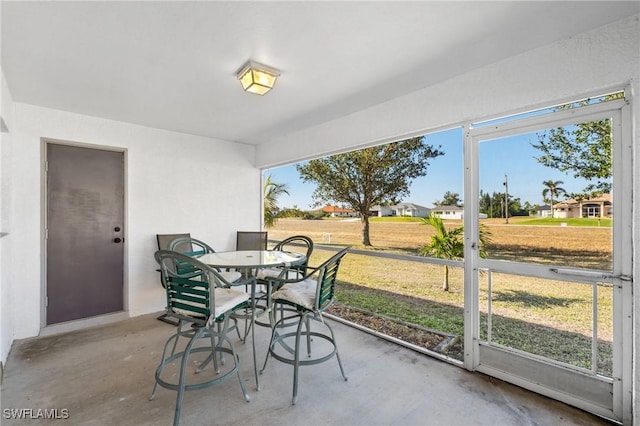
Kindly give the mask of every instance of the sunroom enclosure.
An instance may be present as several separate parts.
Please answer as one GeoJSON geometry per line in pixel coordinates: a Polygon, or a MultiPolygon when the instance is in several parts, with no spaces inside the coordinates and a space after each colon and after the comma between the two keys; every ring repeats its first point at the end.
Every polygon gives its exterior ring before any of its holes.
{"type": "MultiPolygon", "coordinates": [[[[640,292],[631,290],[640,271],[637,258],[640,188],[638,121],[640,83],[639,18],[637,11],[629,17],[600,27],[585,25],[583,32],[515,54],[507,52],[500,61],[472,62],[474,69],[458,69],[452,74],[436,76],[431,83],[413,91],[386,98],[380,93],[371,96],[379,102],[362,108],[335,108],[327,121],[307,127],[291,125],[288,132],[271,134],[255,145],[135,124],[123,118],[109,119],[98,116],[95,110],[68,111],[18,98],[19,88],[6,79],[7,62],[3,62],[1,73],[1,150],[0,309],[0,361],[6,362],[14,341],[55,332],[45,325],[43,315],[46,298],[45,235],[43,189],[43,139],[120,150],[125,154],[125,199],[124,308],[119,317],[134,317],[163,310],[164,302],[153,256],[156,233],[189,232],[220,250],[233,249],[236,230],[255,230],[261,228],[261,170],[460,126],[471,132],[472,123],[560,104],[581,98],[625,89],[626,102],[618,111],[598,111],[623,124],[619,129],[621,143],[615,151],[613,191],[621,191],[614,199],[612,238],[614,256],[610,269],[597,267],[576,273],[570,265],[524,264],[513,258],[509,264],[493,259],[477,259],[472,251],[465,256],[465,302],[459,318],[465,318],[465,367],[512,378],[520,384],[559,370],[593,385],[612,392],[611,401],[589,401],[586,408],[629,424],[637,424],[640,405],[639,362],[640,292]],[[501,286],[523,276],[533,276],[543,284],[560,281],[587,294],[591,302],[580,305],[593,313],[589,336],[597,329],[597,339],[605,339],[607,326],[612,337],[610,374],[606,362],[601,362],[599,345],[594,347],[593,336],[583,347],[588,351],[582,366],[565,366],[563,359],[539,360],[527,348],[510,346],[502,338],[500,305],[520,294],[521,289],[501,286]],[[516,371],[498,371],[495,361],[513,366],[516,371]],[[520,365],[536,365],[534,370],[521,372],[520,365]],[[607,310],[611,315],[611,326],[604,324],[607,310]],[[616,309],[602,309],[610,302],[616,309]]],[[[482,157],[467,151],[464,196],[467,201],[480,195],[475,174],[484,166],[482,157]]],[[[478,132],[469,135],[464,146],[479,149],[504,135],[478,132]]],[[[106,323],[114,318],[105,316],[70,325],[77,328],[106,323]]],[[[478,228],[477,212],[465,213],[467,232],[478,228]]],[[[555,389],[551,397],[562,399],[571,394],[555,389]]],[[[543,293],[536,300],[555,306],[543,293]]],[[[536,391],[548,392],[549,387],[540,386],[536,391]]],[[[582,403],[573,394],[571,404],[582,403]]],[[[456,279],[463,283],[461,271],[456,279]]],[[[85,97],[92,97],[87,87],[85,97]]]]}

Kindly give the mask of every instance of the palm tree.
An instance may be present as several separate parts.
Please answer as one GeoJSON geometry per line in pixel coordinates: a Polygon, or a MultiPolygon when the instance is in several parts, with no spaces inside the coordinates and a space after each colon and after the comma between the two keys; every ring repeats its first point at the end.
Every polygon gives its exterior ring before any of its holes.
{"type": "Polygon", "coordinates": [[[541,183],[546,187],[542,192],[543,201],[547,200],[547,195],[550,202],[551,212],[553,218],[553,204],[554,196],[557,196],[562,193],[566,194],[565,190],[558,185],[563,185],[564,181],[558,181],[546,180],[541,183]]]}
{"type": "MultiPolygon", "coordinates": [[[[437,216],[431,215],[426,218],[421,218],[424,224],[431,225],[435,230],[435,234],[431,236],[431,242],[421,248],[420,253],[423,256],[430,256],[441,259],[460,260],[464,258],[464,243],[462,238],[464,230],[464,226],[460,226],[452,229],[445,228],[443,221],[437,216]]],[[[480,257],[487,258],[486,246],[490,241],[490,233],[484,225],[480,225],[479,234],[479,251],[480,257]]],[[[444,264],[444,272],[443,291],[449,291],[449,266],[444,264]]]]}
{"type": "Polygon", "coordinates": [[[289,195],[286,184],[281,184],[273,182],[271,175],[268,175],[265,181],[263,190],[264,202],[264,226],[268,228],[274,226],[277,220],[277,214],[278,210],[277,201],[278,197],[283,194],[289,195]]]}

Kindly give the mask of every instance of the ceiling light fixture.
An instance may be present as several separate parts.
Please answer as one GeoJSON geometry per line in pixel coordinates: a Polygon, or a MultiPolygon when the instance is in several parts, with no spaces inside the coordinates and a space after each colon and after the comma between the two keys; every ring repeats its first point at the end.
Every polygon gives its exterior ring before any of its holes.
{"type": "Polygon", "coordinates": [[[245,91],[259,95],[263,95],[272,89],[280,72],[273,68],[250,60],[241,68],[237,75],[245,91]]]}

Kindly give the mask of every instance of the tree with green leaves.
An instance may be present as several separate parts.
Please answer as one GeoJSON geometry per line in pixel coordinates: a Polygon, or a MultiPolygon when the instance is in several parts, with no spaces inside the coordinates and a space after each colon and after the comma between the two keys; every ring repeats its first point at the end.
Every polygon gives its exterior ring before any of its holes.
{"type": "MultiPolygon", "coordinates": [[[[593,183],[584,188],[582,194],[571,194],[575,198],[587,198],[611,191],[612,161],[611,143],[612,139],[612,128],[610,118],[578,124],[574,126],[551,129],[538,135],[538,144],[531,144],[542,153],[536,160],[543,165],[565,172],[572,172],[575,178],[583,178],[593,183]]],[[[564,110],[581,107],[590,104],[591,99],[559,106],[557,110],[564,110]]],[[[624,94],[621,92],[605,96],[603,100],[606,101],[623,98],[624,94]]]]}
{"type": "MultiPolygon", "coordinates": [[[[464,226],[460,226],[452,228],[446,228],[441,218],[431,214],[429,217],[421,218],[422,222],[433,227],[435,232],[431,237],[431,241],[420,249],[420,254],[441,259],[460,260],[464,258],[464,244],[463,240],[464,226]]],[[[481,225],[479,232],[479,251],[480,257],[485,258],[487,257],[486,245],[490,242],[490,233],[485,225],[481,225]]],[[[443,291],[449,291],[449,266],[444,264],[444,272],[443,291]]]]}
{"type": "Polygon", "coordinates": [[[508,211],[510,216],[517,215],[517,213],[521,207],[519,198],[515,197],[504,197],[506,193],[494,192],[490,195],[487,191],[486,193],[480,190],[479,209],[480,213],[487,214],[487,217],[494,218],[504,217],[505,211],[504,204],[505,198],[509,199],[508,211]]]}
{"type": "Polygon", "coordinates": [[[535,213],[538,209],[539,206],[535,204],[531,204],[529,201],[525,201],[524,205],[522,207],[523,211],[524,211],[530,216],[535,213]]]}
{"type": "Polygon", "coordinates": [[[274,226],[277,220],[279,209],[277,202],[278,198],[283,194],[289,195],[286,184],[280,184],[273,181],[271,175],[268,175],[264,183],[263,191],[264,217],[264,226],[268,228],[274,226]]]}
{"type": "Polygon", "coordinates": [[[553,209],[554,197],[557,198],[561,194],[566,194],[566,190],[559,186],[563,184],[563,181],[558,181],[546,180],[541,183],[546,187],[542,192],[542,197],[545,202],[548,200],[552,209],[553,209]]]}
{"type": "Polygon", "coordinates": [[[343,204],[349,206],[359,214],[362,226],[362,245],[371,246],[369,231],[369,219],[372,207],[401,199],[409,194],[409,188],[413,179],[426,175],[430,160],[445,153],[426,143],[424,136],[405,140],[314,160],[295,166],[304,182],[313,182],[317,185],[312,195],[316,204],[327,203],[343,204]]]}
{"type": "Polygon", "coordinates": [[[449,191],[448,191],[443,195],[443,199],[435,202],[434,204],[444,206],[456,206],[460,207],[461,205],[460,195],[457,193],[449,191]]]}
{"type": "Polygon", "coordinates": [[[479,212],[486,214],[488,218],[494,217],[493,210],[492,200],[490,194],[486,193],[481,189],[479,199],[479,212]]]}

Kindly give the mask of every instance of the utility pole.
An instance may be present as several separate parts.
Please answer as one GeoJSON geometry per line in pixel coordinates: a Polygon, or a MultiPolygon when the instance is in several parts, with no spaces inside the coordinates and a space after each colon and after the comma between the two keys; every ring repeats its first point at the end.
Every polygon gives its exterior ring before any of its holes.
{"type": "Polygon", "coordinates": [[[509,209],[508,204],[509,206],[508,197],[508,183],[507,176],[505,173],[505,178],[503,184],[505,187],[505,219],[506,219],[505,223],[509,224],[509,209]]]}

